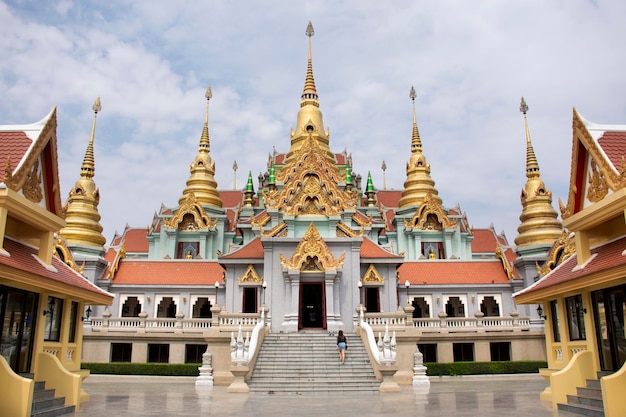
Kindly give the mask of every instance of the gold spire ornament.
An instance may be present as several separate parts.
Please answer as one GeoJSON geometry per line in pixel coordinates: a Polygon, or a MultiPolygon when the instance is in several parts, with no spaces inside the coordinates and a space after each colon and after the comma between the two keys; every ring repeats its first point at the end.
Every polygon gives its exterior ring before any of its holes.
{"type": "Polygon", "coordinates": [[[563,229],[561,222],[557,219],[558,215],[551,205],[552,199],[552,194],[546,187],[540,177],[540,168],[532,144],[530,136],[527,117],[528,107],[522,96],[520,106],[520,111],[523,115],[524,119],[526,139],[526,172],[527,180],[524,189],[522,189],[520,198],[522,206],[522,212],[520,216],[521,223],[518,227],[518,236],[513,240],[518,247],[524,247],[536,245],[551,245],[561,236],[563,229]]]}
{"type": "Polygon", "coordinates": [[[309,22],[305,33],[308,38],[308,54],[307,69],[303,91],[301,98],[300,109],[297,116],[296,129],[291,131],[291,144],[289,152],[286,155],[285,163],[290,162],[294,157],[297,150],[301,148],[309,135],[313,136],[329,160],[334,161],[334,155],[331,151],[329,145],[329,131],[324,129],[322,114],[319,108],[318,94],[316,88],[313,74],[312,63],[312,44],[311,39],[315,32],[311,22],[309,22]]]}
{"type": "Polygon", "coordinates": [[[98,97],[92,107],[94,114],[90,138],[81,168],[81,177],[70,191],[66,205],[65,216],[66,226],[59,233],[60,237],[64,239],[70,247],[77,245],[83,245],[94,248],[98,251],[104,252],[105,238],[102,234],[103,228],[100,222],[101,217],[98,211],[98,207],[100,198],[99,191],[93,179],[95,172],[94,141],[97,116],[101,109],[100,97],[98,97]]]}
{"type": "Polygon", "coordinates": [[[435,187],[435,183],[430,174],[430,166],[422,152],[422,145],[416,120],[415,100],[416,96],[414,87],[412,85],[409,96],[412,101],[413,122],[411,146],[411,156],[406,168],[407,179],[404,184],[404,189],[401,197],[399,201],[399,207],[416,206],[420,205],[430,193],[432,199],[441,206],[442,202],[435,187]]]}
{"type": "Polygon", "coordinates": [[[205,119],[199,145],[198,153],[194,161],[190,166],[190,176],[183,191],[183,195],[179,199],[178,206],[182,206],[190,193],[194,193],[197,202],[204,206],[209,206],[221,208],[222,204],[217,187],[217,183],[215,179],[215,164],[210,155],[210,142],[208,125],[209,109],[209,102],[212,97],[212,92],[210,87],[208,87],[205,94],[207,100],[206,107],[205,119]]]}

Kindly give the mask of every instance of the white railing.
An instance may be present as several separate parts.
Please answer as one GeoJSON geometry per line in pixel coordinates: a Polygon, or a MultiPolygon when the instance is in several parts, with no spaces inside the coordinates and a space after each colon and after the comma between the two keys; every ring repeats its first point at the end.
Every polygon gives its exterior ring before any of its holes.
{"type": "Polygon", "coordinates": [[[91,331],[96,332],[144,332],[157,333],[161,332],[166,333],[178,332],[185,333],[202,332],[212,326],[212,319],[200,318],[185,319],[181,317],[173,318],[150,318],[142,317],[120,318],[111,318],[104,317],[100,318],[91,318],[91,331]]]}

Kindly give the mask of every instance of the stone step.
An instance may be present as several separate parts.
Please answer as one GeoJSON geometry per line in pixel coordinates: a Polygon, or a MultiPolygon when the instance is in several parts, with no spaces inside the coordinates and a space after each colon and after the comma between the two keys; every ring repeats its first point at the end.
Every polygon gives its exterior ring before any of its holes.
{"type": "Polygon", "coordinates": [[[577,395],[583,397],[597,399],[602,400],[602,394],[601,389],[597,388],[581,387],[577,387],[577,395]]]}
{"type": "Polygon", "coordinates": [[[592,398],[581,396],[571,395],[567,395],[567,399],[568,399],[567,403],[570,404],[587,405],[598,408],[603,408],[603,400],[601,399],[592,398]]]}
{"type": "Polygon", "coordinates": [[[604,417],[604,409],[582,404],[564,404],[558,403],[558,410],[586,416],[597,417],[604,417]]]}

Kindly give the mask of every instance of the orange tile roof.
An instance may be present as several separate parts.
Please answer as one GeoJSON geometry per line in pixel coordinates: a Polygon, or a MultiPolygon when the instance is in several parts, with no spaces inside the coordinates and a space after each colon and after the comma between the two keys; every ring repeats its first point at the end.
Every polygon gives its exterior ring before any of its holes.
{"type": "Polygon", "coordinates": [[[37,275],[41,277],[40,285],[45,288],[52,288],[47,281],[53,281],[58,284],[66,285],[75,288],[89,292],[100,297],[105,296],[112,302],[114,296],[96,286],[89,281],[55,256],[52,257],[52,268],[46,268],[37,258],[38,249],[7,237],[4,238],[4,248],[9,254],[9,256],[0,255],[0,264],[14,269],[37,275]]]}
{"type": "Polygon", "coordinates": [[[205,285],[212,286],[217,281],[222,282],[224,269],[216,261],[182,260],[161,260],[157,261],[143,260],[127,260],[125,259],[120,262],[118,270],[111,284],[152,285],[205,285]]]}
{"type": "Polygon", "coordinates": [[[508,278],[500,260],[474,261],[432,260],[424,260],[426,261],[406,262],[398,268],[399,281],[403,283],[407,280],[413,285],[428,284],[433,284],[437,285],[444,284],[505,284],[509,282],[508,278]]]}
{"type": "Polygon", "coordinates": [[[220,261],[222,259],[264,259],[264,252],[262,243],[260,237],[257,237],[251,241],[237,250],[233,252],[224,255],[220,257],[220,261]]]}
{"type": "Polygon", "coordinates": [[[12,172],[14,172],[34,141],[28,137],[24,131],[0,131],[0,160],[2,164],[2,169],[0,169],[0,182],[3,182],[5,177],[5,172],[4,168],[6,164],[7,158],[10,160],[12,172]]]}
{"type": "Polygon", "coordinates": [[[616,240],[594,248],[591,251],[593,258],[588,261],[583,268],[575,269],[577,264],[577,256],[572,256],[549,273],[530,286],[518,292],[513,296],[532,294],[540,290],[554,287],[567,282],[579,280],[581,287],[585,285],[585,278],[591,275],[598,273],[620,266],[626,265],[626,255],[624,254],[626,246],[626,236],[616,240]]]}
{"type": "Polygon", "coordinates": [[[148,228],[130,228],[125,231],[123,238],[123,242],[127,253],[147,253],[149,250],[149,245],[148,241],[146,237],[148,232],[148,228]]]}
{"type": "Polygon", "coordinates": [[[495,253],[497,245],[497,237],[492,229],[474,229],[473,232],[474,238],[471,243],[471,247],[472,253],[495,253]]]}
{"type": "Polygon", "coordinates": [[[389,252],[378,245],[365,236],[360,248],[360,257],[365,259],[388,258],[394,258],[399,260],[403,260],[403,257],[389,252]]]}

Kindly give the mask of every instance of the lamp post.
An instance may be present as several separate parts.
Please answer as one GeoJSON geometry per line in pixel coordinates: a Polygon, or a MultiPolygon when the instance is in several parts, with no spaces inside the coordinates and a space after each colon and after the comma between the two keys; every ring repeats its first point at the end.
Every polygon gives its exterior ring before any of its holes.
{"type": "Polygon", "coordinates": [[[266,301],[266,290],[268,283],[264,280],[262,284],[263,294],[263,305],[265,305],[266,301]]]}
{"type": "Polygon", "coordinates": [[[216,294],[215,306],[219,305],[218,304],[218,289],[220,288],[220,284],[218,280],[216,280],[214,285],[215,287],[215,296],[216,294]]]}
{"type": "Polygon", "coordinates": [[[410,304],[409,299],[409,291],[410,283],[407,279],[405,282],[406,294],[407,301],[407,305],[410,304]]]}

